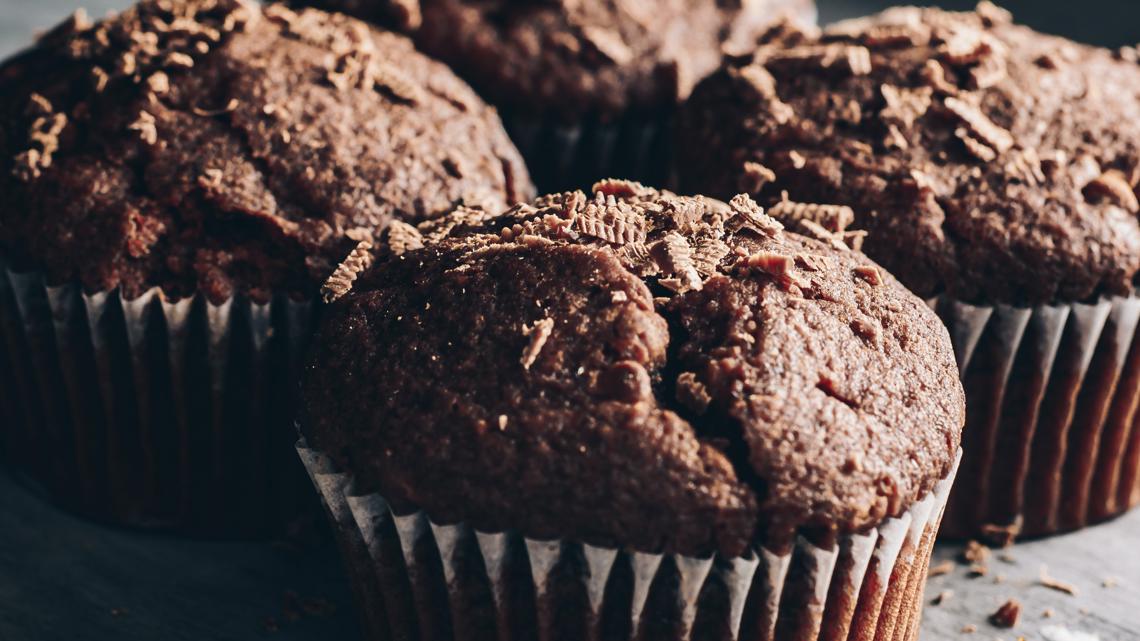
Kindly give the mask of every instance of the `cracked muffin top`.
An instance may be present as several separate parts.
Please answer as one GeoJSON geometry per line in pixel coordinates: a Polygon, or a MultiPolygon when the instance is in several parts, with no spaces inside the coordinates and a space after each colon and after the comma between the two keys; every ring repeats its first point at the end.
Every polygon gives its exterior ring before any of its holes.
{"type": "Polygon", "coordinates": [[[200,291],[216,303],[242,291],[261,301],[278,291],[300,296],[311,295],[352,244],[344,235],[375,233],[394,218],[415,222],[445,214],[461,203],[503,208],[533,194],[526,170],[493,111],[445,67],[417,53],[406,37],[375,30],[356,20],[312,10],[296,13],[278,6],[260,7],[231,0],[150,0],[93,25],[80,12],[0,67],[0,249],[17,268],[45,270],[52,282],[80,282],[90,291],[119,287],[131,299],[156,285],[174,299],[200,291]]]}
{"type": "Polygon", "coordinates": [[[778,205],[785,190],[788,200],[851,206],[854,227],[869,232],[864,250],[922,297],[944,294],[969,302],[1027,305],[1086,300],[1100,295],[1131,293],[1140,263],[1137,186],[1140,181],[1140,71],[1135,50],[1109,51],[1081,45],[1013,24],[1008,13],[985,1],[973,12],[956,13],[907,7],[833,25],[820,33],[770,32],[750,54],[734,58],[696,90],[682,121],[678,138],[689,152],[681,168],[682,189],[718,195],[747,191],[765,205],[778,205]]]}
{"type": "Polygon", "coordinates": [[[305,3],[350,13],[411,34],[421,49],[447,63],[497,107],[552,115],[570,121],[593,115],[605,119],[625,112],[670,107],[686,97],[695,83],[718,66],[723,46],[738,47],[750,42],[766,25],[785,17],[813,25],[816,14],[813,0],[555,0],[539,2],[512,0],[296,0],[305,3]]]}
{"type": "Polygon", "coordinates": [[[950,471],[959,442],[965,406],[947,331],[922,301],[835,235],[824,241],[786,232],[745,194],[725,203],[658,192],[631,182],[603,181],[591,197],[579,191],[548,196],[500,213],[465,207],[418,229],[397,222],[384,234],[372,269],[347,269],[303,375],[303,428],[311,446],[330,454],[369,491],[381,491],[399,510],[422,507],[439,522],[465,520],[484,530],[517,529],[534,538],[565,537],[647,551],[737,555],[756,543],[783,550],[799,532],[822,537],[865,530],[905,511],[950,471]]]}

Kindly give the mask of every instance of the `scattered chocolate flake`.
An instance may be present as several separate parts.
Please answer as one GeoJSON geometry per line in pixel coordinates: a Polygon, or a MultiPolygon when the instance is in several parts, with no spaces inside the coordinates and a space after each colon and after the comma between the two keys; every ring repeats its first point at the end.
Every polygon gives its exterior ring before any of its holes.
{"type": "Polygon", "coordinates": [[[372,81],[375,87],[382,89],[394,98],[412,105],[420,103],[423,97],[423,90],[400,72],[397,68],[392,65],[378,62],[370,68],[372,81]]]}
{"type": "Polygon", "coordinates": [[[1079,592],[1078,588],[1074,585],[1054,578],[1049,576],[1047,566],[1043,564],[1040,570],[1038,580],[1038,584],[1044,587],[1068,594],[1072,596],[1077,596],[1079,592]]]}
{"type": "Polygon", "coordinates": [[[1116,205],[1129,212],[1134,214],[1140,211],[1140,202],[1123,172],[1114,169],[1105,172],[1087,184],[1082,190],[1087,200],[1094,202],[1109,202],[1116,205]]]}
{"type": "Polygon", "coordinates": [[[371,265],[373,258],[371,253],[372,245],[371,240],[365,238],[358,240],[357,245],[348,256],[334,271],[321,288],[322,299],[327,303],[332,303],[349,292],[358,276],[371,265]]]}
{"type": "Polygon", "coordinates": [[[845,243],[842,235],[832,232],[821,225],[811,220],[804,219],[797,222],[798,231],[809,235],[827,243],[833,247],[840,250],[845,250],[849,249],[848,245],[845,243]]]}
{"type": "Polygon", "coordinates": [[[1036,185],[1046,183],[1047,177],[1043,170],[1042,162],[1034,149],[1029,148],[1017,150],[1009,155],[1010,159],[1004,167],[1007,172],[1018,177],[1027,184],[1036,185]]]}
{"type": "Polygon", "coordinates": [[[629,180],[613,178],[607,178],[596,182],[592,186],[591,191],[595,193],[600,193],[617,198],[650,197],[658,192],[654,189],[646,186],[639,182],[629,180]]]}
{"type": "Polygon", "coordinates": [[[698,237],[695,243],[692,254],[692,261],[698,273],[706,279],[717,273],[721,262],[730,252],[729,246],[720,239],[713,237],[698,237]]]}
{"type": "Polygon", "coordinates": [[[858,35],[857,39],[866,46],[873,48],[884,48],[904,46],[924,46],[930,42],[932,34],[929,26],[922,23],[912,24],[883,24],[871,26],[858,35]]]}
{"type": "Polygon", "coordinates": [[[91,69],[91,79],[94,89],[98,93],[104,91],[109,81],[110,77],[105,70],[96,66],[91,69]]]}
{"type": "Polygon", "coordinates": [[[789,200],[786,190],[781,195],[781,201],[770,209],[771,216],[778,220],[793,224],[805,221],[810,221],[833,233],[842,233],[855,219],[854,211],[850,207],[843,205],[808,203],[800,203],[789,200]]]}
{"type": "Polygon", "coordinates": [[[764,107],[764,111],[778,124],[785,124],[795,115],[791,106],[781,101],[778,96],[775,79],[767,69],[761,64],[751,64],[738,69],[732,69],[732,73],[743,81],[753,100],[764,107]]]}
{"type": "Polygon", "coordinates": [[[68,123],[68,117],[62,113],[53,113],[53,105],[45,97],[32,93],[27,110],[28,114],[36,116],[29,129],[28,136],[30,145],[28,149],[16,155],[13,173],[17,178],[25,182],[29,182],[40,176],[43,170],[48,168],[52,165],[54,153],[59,150],[59,136],[68,123]]]}
{"type": "Polygon", "coordinates": [[[916,89],[902,88],[891,85],[885,84],[880,87],[880,91],[885,101],[885,106],[879,114],[886,122],[899,125],[905,128],[910,128],[920,118],[926,114],[932,102],[933,91],[932,87],[921,87],[916,89]]]}
{"type": "Polygon", "coordinates": [[[997,627],[1004,628],[1011,628],[1016,627],[1020,620],[1021,614],[1021,604],[1015,599],[1009,599],[1003,604],[993,613],[989,617],[990,623],[997,627]]]}
{"type": "Polygon", "coordinates": [[[955,566],[953,562],[948,560],[945,560],[929,568],[927,575],[928,578],[946,575],[951,573],[955,566]]]}
{"type": "Polygon", "coordinates": [[[867,282],[873,286],[880,286],[884,284],[884,281],[880,271],[877,267],[868,265],[859,265],[854,268],[854,274],[867,282]]]}
{"type": "Polygon", "coordinates": [[[880,341],[882,333],[881,326],[876,322],[868,317],[860,316],[854,316],[849,323],[849,326],[855,335],[877,345],[880,341]]]}
{"type": "Polygon", "coordinates": [[[398,256],[412,250],[418,249],[423,247],[423,237],[417,228],[409,224],[399,220],[393,220],[390,224],[387,231],[387,239],[388,247],[392,254],[398,256]]]}
{"type": "Polygon", "coordinates": [[[750,268],[778,278],[788,278],[791,273],[793,262],[792,258],[787,255],[771,252],[757,252],[748,255],[748,258],[744,259],[744,265],[750,268]]]}
{"type": "Polygon", "coordinates": [[[1013,19],[1011,12],[998,6],[989,0],[981,0],[976,6],[975,11],[982,19],[984,24],[989,27],[1008,24],[1012,23],[1013,19]]]}
{"type": "Polygon", "coordinates": [[[226,104],[219,108],[211,109],[195,106],[192,107],[192,112],[196,115],[204,117],[213,117],[230,113],[236,110],[239,105],[238,99],[231,98],[226,104]]]}
{"type": "Polygon", "coordinates": [[[938,52],[940,58],[951,65],[960,66],[974,64],[991,55],[994,51],[995,41],[982,31],[970,26],[961,24],[955,24],[940,30],[939,37],[943,40],[943,44],[939,47],[938,52]]]}
{"type": "Polygon", "coordinates": [[[676,395],[678,402],[699,415],[705,414],[712,399],[705,385],[698,380],[694,372],[683,372],[678,377],[676,383],[676,395]]]}
{"type": "Polygon", "coordinates": [[[166,57],[164,62],[166,66],[171,67],[192,68],[194,65],[194,60],[190,55],[180,52],[170,52],[166,57]]]}
{"type": "Polygon", "coordinates": [[[604,240],[612,244],[640,243],[645,241],[647,235],[645,217],[636,211],[627,202],[619,202],[613,197],[599,192],[594,200],[589,202],[574,220],[576,229],[583,234],[604,240]]]}
{"type": "Polygon", "coordinates": [[[611,302],[615,304],[623,303],[629,301],[628,294],[624,291],[619,290],[613,292],[611,298],[611,302]]]}
{"type": "Polygon", "coordinates": [[[507,415],[503,414],[498,416],[497,423],[500,431],[505,431],[508,425],[509,420],[507,415]]]}
{"type": "Polygon", "coordinates": [[[396,14],[397,23],[402,31],[413,31],[418,29],[422,26],[423,18],[421,6],[419,0],[389,0],[390,9],[396,14]]]}
{"type": "Polygon", "coordinates": [[[991,162],[996,159],[997,154],[993,149],[971,136],[965,128],[960,127],[955,130],[955,135],[963,144],[969,153],[976,158],[985,162],[991,162]]]}
{"type": "Polygon", "coordinates": [[[617,65],[625,65],[632,61],[636,56],[623,39],[620,33],[610,28],[594,26],[588,26],[581,29],[582,36],[598,53],[608,61],[617,65]]]}
{"type": "Polygon", "coordinates": [[[752,161],[746,161],[743,165],[739,187],[741,191],[754,194],[760,192],[764,186],[775,180],[776,176],[773,170],[758,162],[752,161]]]}
{"type": "Polygon", "coordinates": [[[869,50],[865,47],[845,44],[820,44],[818,45],[804,45],[775,50],[767,53],[764,57],[764,63],[770,66],[806,70],[818,69],[827,70],[842,70],[857,76],[869,74],[872,68],[869,50]]]}
{"type": "Polygon", "coordinates": [[[962,557],[965,561],[978,564],[984,564],[988,562],[990,555],[990,549],[976,540],[970,540],[967,544],[962,553],[962,557]]]}
{"type": "Polygon", "coordinates": [[[146,81],[148,89],[155,95],[164,95],[169,92],[170,88],[169,78],[165,72],[157,71],[149,76],[146,81]]]}
{"type": "Polygon", "coordinates": [[[954,592],[950,590],[943,590],[936,595],[931,601],[931,604],[935,606],[939,606],[952,599],[954,595],[954,592]]]}
{"type": "Polygon", "coordinates": [[[1115,577],[1109,576],[1102,579],[1102,588],[1113,588],[1119,586],[1119,580],[1115,577]]]}
{"type": "Polygon", "coordinates": [[[935,91],[948,96],[956,96],[959,92],[959,88],[948,80],[945,68],[936,60],[931,59],[926,62],[922,71],[922,76],[926,83],[935,91]]]}
{"type": "Polygon", "coordinates": [[[971,89],[986,89],[994,86],[1006,78],[1008,71],[1005,57],[989,56],[984,58],[976,65],[970,68],[969,72],[970,80],[971,89]]]}
{"type": "Polygon", "coordinates": [[[688,291],[701,289],[703,282],[697,271],[692,256],[692,249],[687,239],[679,233],[669,232],[659,241],[650,247],[650,252],[660,267],[662,272],[671,275],[676,281],[676,287],[672,287],[670,283],[663,283],[673,291],[677,293],[684,293],[688,291]]]}
{"type": "Polygon", "coordinates": [[[757,204],[748,194],[738,194],[729,201],[730,210],[736,215],[729,221],[737,229],[741,226],[746,226],[770,238],[778,238],[782,232],[784,227],[779,221],[765,213],[762,207],[757,204]]]}
{"type": "Polygon", "coordinates": [[[139,132],[140,138],[149,145],[153,145],[157,143],[157,130],[155,117],[147,111],[140,111],[139,116],[134,122],[128,125],[128,129],[139,132]]]}
{"type": "Polygon", "coordinates": [[[1042,615],[1043,618],[1053,618],[1055,615],[1055,611],[1052,607],[1048,607],[1043,610],[1042,615]]]}
{"type": "Polygon", "coordinates": [[[554,320],[551,318],[546,318],[535,322],[532,326],[523,328],[523,334],[530,337],[530,341],[525,350],[520,360],[522,365],[525,370],[529,370],[536,360],[549,337],[554,327],[554,320]]]}
{"type": "Polygon", "coordinates": [[[996,125],[975,106],[961,99],[953,97],[947,97],[944,101],[945,107],[965,124],[971,133],[987,145],[1002,154],[1014,145],[1013,136],[1007,131],[996,125]]]}
{"type": "Polygon", "coordinates": [[[981,528],[981,535],[987,542],[1001,548],[1007,548],[1012,545],[1020,533],[1022,528],[1022,518],[1019,516],[1015,522],[1007,525],[989,524],[984,524],[981,528]]]}
{"type": "Polygon", "coordinates": [[[966,624],[959,630],[965,634],[974,634],[977,630],[977,626],[973,624],[966,624]]]}
{"type": "Polygon", "coordinates": [[[852,231],[844,231],[842,235],[842,242],[853,251],[861,252],[865,240],[869,233],[864,230],[854,230],[852,231]]]}

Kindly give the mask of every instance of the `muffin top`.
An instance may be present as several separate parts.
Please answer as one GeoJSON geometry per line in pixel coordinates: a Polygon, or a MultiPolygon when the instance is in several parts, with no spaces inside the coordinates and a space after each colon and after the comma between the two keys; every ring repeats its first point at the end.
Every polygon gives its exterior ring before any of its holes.
{"type": "Polygon", "coordinates": [[[304,431],[311,445],[331,455],[367,489],[381,491],[400,510],[421,506],[439,522],[466,520],[485,530],[516,529],[536,538],[565,537],[647,551],[735,555],[758,543],[782,550],[797,532],[823,536],[863,530],[905,511],[950,470],[959,441],[964,402],[947,333],[924,303],[835,236],[824,242],[785,231],[744,194],[725,203],[662,193],[629,182],[603,181],[592,198],[580,191],[548,196],[497,214],[465,207],[418,230],[397,222],[386,233],[377,263],[329,308],[303,378],[304,431]]]}
{"type": "Polygon", "coordinates": [[[812,24],[816,16],[813,0],[558,0],[539,2],[512,0],[298,0],[303,3],[345,11],[411,33],[421,49],[451,65],[492,103],[504,109],[535,112],[570,121],[590,115],[605,119],[629,111],[651,110],[675,104],[686,97],[694,84],[719,65],[722,45],[733,47],[751,41],[766,25],[784,16],[812,24]]]}
{"type": "Polygon", "coordinates": [[[0,248],[18,268],[44,269],[52,282],[79,280],[89,291],[119,287],[130,298],[156,286],[175,299],[201,291],[215,303],[242,291],[261,301],[277,290],[300,296],[312,294],[346,252],[346,232],[369,235],[395,218],[414,222],[447,213],[459,203],[503,207],[533,194],[526,170],[493,111],[443,66],[417,53],[406,37],[374,30],[353,19],[312,10],[295,13],[279,6],[260,7],[229,0],[149,0],[94,25],[79,13],[46,35],[32,48],[0,66],[0,232],[0,248]]]}
{"type": "MultiPolygon", "coordinates": [[[[680,169],[683,189],[718,194],[750,191],[762,204],[777,205],[786,189],[790,202],[850,205],[855,227],[868,231],[865,251],[921,296],[946,294],[967,302],[1025,304],[1083,301],[1099,295],[1130,293],[1140,262],[1137,187],[1140,176],[1140,76],[1134,49],[1113,53],[1045,35],[1011,23],[1009,14],[984,1],[974,12],[958,13],[908,7],[834,25],[821,33],[772,30],[752,53],[732,60],[696,90],[678,134],[689,155],[680,169]]],[[[783,204],[776,212],[796,212],[795,204],[783,204]]]]}

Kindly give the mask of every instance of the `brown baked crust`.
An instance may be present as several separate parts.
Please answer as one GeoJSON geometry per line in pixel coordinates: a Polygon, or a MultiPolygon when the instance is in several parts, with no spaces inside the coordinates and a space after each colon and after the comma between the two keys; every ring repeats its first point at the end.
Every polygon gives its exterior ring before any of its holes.
{"type": "Polygon", "coordinates": [[[695,83],[718,66],[723,46],[736,46],[751,41],[765,25],[784,17],[814,25],[816,13],[813,0],[729,0],[605,0],[522,2],[510,0],[300,0],[304,3],[343,11],[411,33],[421,49],[448,64],[497,107],[575,121],[589,115],[607,119],[631,111],[647,111],[670,107],[687,96],[695,83]]]}
{"type": "Polygon", "coordinates": [[[351,229],[379,230],[393,217],[415,221],[446,213],[462,202],[502,207],[533,194],[526,170],[493,111],[442,65],[416,53],[406,37],[374,30],[353,19],[310,10],[297,14],[277,5],[263,9],[231,0],[147,1],[93,26],[78,15],[0,67],[0,246],[20,268],[45,269],[53,282],[80,280],[89,291],[120,287],[131,298],[156,285],[175,298],[201,291],[216,302],[243,291],[262,301],[276,291],[309,296],[353,244],[343,237],[351,229]]]}
{"type": "Polygon", "coordinates": [[[784,232],[744,196],[732,203],[675,197],[633,184],[608,182],[597,186],[617,198],[592,200],[580,192],[550,196],[495,216],[467,208],[424,229],[426,248],[391,237],[376,266],[328,312],[303,379],[304,431],[314,446],[329,453],[361,480],[363,489],[379,489],[400,507],[421,506],[440,521],[469,520],[486,529],[515,528],[535,537],[570,537],[650,551],[738,554],[755,541],[785,547],[797,531],[822,535],[863,530],[902,513],[949,471],[959,440],[965,405],[947,333],[926,305],[861,255],[844,247],[784,232]]]}
{"type": "Polygon", "coordinates": [[[1140,175],[1140,68],[1107,52],[1015,26],[1007,13],[984,1],[975,12],[957,13],[906,7],[834,25],[820,34],[772,33],[753,54],[730,61],[696,90],[679,127],[680,146],[690,151],[680,168],[682,189],[722,195],[749,190],[764,204],[775,204],[786,189],[793,201],[850,205],[854,209],[856,227],[870,231],[864,250],[919,295],[947,294],[970,302],[1024,304],[1082,301],[1098,295],[1130,293],[1140,262],[1140,232],[1135,191],[1140,175]],[[764,178],[758,164],[775,173],[764,178]]]}

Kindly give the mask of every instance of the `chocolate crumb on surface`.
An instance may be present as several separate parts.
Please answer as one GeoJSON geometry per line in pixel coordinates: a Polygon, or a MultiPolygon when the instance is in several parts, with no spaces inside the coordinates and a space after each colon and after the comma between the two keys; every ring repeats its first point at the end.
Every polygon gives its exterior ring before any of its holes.
{"type": "Polygon", "coordinates": [[[937,564],[930,566],[927,576],[929,578],[946,575],[951,573],[955,566],[953,562],[948,560],[946,560],[937,564]]]}
{"type": "Polygon", "coordinates": [[[783,230],[745,195],[729,204],[700,197],[685,198],[631,184],[603,183],[592,197],[578,191],[549,195],[495,214],[473,216],[459,211],[438,223],[448,231],[438,241],[394,255],[378,244],[376,264],[330,307],[303,378],[304,430],[311,443],[355,475],[363,491],[381,491],[399,511],[421,506],[438,522],[468,521],[484,530],[516,529],[535,538],[565,537],[647,551],[736,555],[757,542],[787,550],[797,532],[812,537],[864,531],[906,510],[951,469],[963,418],[962,395],[947,334],[928,307],[884,272],[875,288],[851,276],[859,266],[874,266],[860,254],[783,230]],[[799,255],[818,256],[811,272],[797,265],[799,255]],[[875,341],[856,332],[858,325],[874,329],[875,341]],[[706,255],[700,248],[715,241],[724,246],[706,255]]]}
{"type": "Polygon", "coordinates": [[[815,23],[815,7],[811,0],[758,0],[746,2],[719,2],[712,0],[658,0],[650,3],[580,0],[573,2],[480,2],[469,0],[298,0],[296,4],[308,4],[353,14],[411,35],[420,49],[451,66],[500,109],[542,114],[573,123],[590,114],[607,120],[630,111],[650,111],[672,106],[687,96],[695,82],[716,68],[724,49],[744,46],[769,24],[785,17],[804,25],[815,23]]]}
{"type": "Polygon", "coordinates": [[[1044,587],[1057,591],[1065,593],[1071,596],[1077,596],[1079,592],[1078,588],[1073,584],[1051,577],[1048,572],[1048,567],[1042,564],[1038,578],[1038,584],[1044,587]]]}
{"type": "Polygon", "coordinates": [[[828,26],[820,33],[782,29],[763,36],[752,50],[733,57],[695,89],[680,118],[677,146],[687,151],[677,172],[682,190],[727,197],[747,185],[758,202],[780,211],[784,200],[847,206],[854,213],[851,229],[869,232],[863,250],[923,298],[944,294],[969,303],[1026,305],[1079,302],[1101,295],[1130,294],[1140,267],[1140,199],[1136,196],[1140,175],[1140,66],[1114,58],[1112,52],[1033,32],[982,2],[973,13],[902,7],[828,26]],[[833,52],[858,47],[867,50],[870,64],[848,69],[833,52]],[[756,167],[767,170],[758,180],[756,167]]]}
{"type": "Polygon", "coordinates": [[[410,40],[347,17],[230,0],[147,0],[96,23],[69,21],[0,66],[0,224],[0,250],[19,270],[45,270],[51,283],[79,281],[91,292],[120,286],[129,299],[157,285],[172,299],[203,292],[214,303],[243,292],[262,302],[277,292],[311,296],[353,246],[344,231],[363,227],[376,236],[393,218],[415,223],[447,213],[460,203],[501,208],[532,194],[527,173],[494,112],[444,66],[416,53],[410,40]],[[461,158],[462,177],[447,173],[443,158],[461,158]]]}
{"type": "Polygon", "coordinates": [[[1021,603],[1015,599],[1009,599],[998,608],[994,613],[990,615],[989,620],[994,626],[1002,628],[1013,628],[1017,626],[1020,621],[1021,613],[1021,603]]]}

